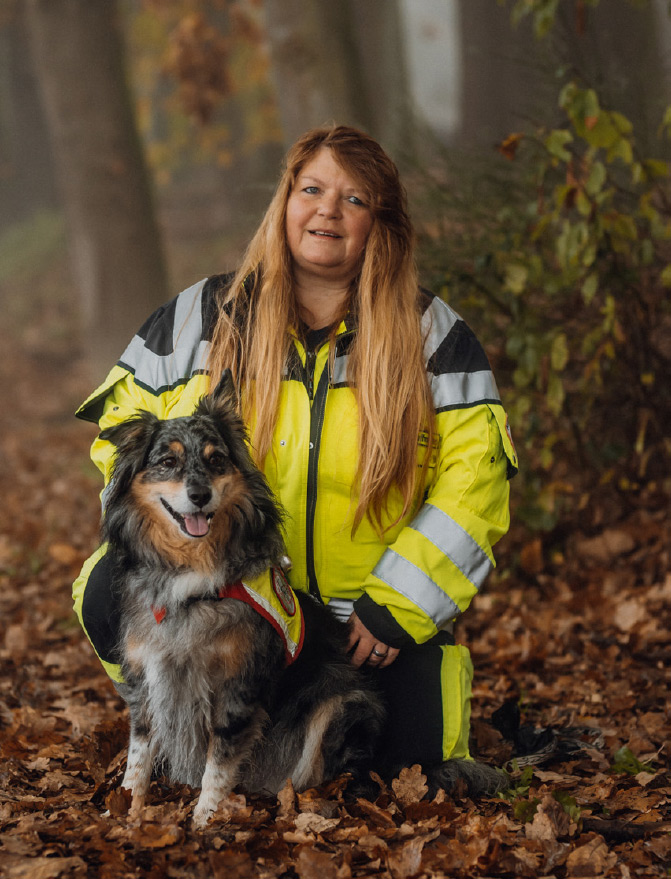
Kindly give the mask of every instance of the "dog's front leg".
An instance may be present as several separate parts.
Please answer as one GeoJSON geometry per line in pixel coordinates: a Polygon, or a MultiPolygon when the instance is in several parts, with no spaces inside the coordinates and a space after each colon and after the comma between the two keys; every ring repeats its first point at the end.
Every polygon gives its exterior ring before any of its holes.
{"type": "Polygon", "coordinates": [[[131,707],[131,729],[126,771],[121,786],[132,792],[130,812],[130,817],[137,817],[144,805],[146,795],[150,784],[154,753],[151,742],[149,726],[143,711],[140,716],[135,716],[136,712],[131,707]]]}
{"type": "Polygon", "coordinates": [[[230,793],[238,782],[242,763],[248,758],[254,745],[261,735],[265,713],[257,706],[246,706],[235,711],[224,711],[223,707],[214,713],[219,715],[219,722],[213,726],[202,783],[201,793],[193,813],[193,822],[196,827],[204,827],[217,809],[222,800],[230,793]]]}

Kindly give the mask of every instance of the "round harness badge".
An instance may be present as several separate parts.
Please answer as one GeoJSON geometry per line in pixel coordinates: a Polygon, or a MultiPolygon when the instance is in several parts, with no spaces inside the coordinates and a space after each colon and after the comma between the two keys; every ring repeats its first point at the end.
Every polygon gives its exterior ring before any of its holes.
{"type": "Polygon", "coordinates": [[[296,602],[294,594],[285,576],[281,570],[277,568],[272,568],[271,573],[271,578],[273,589],[284,611],[290,616],[294,616],[296,609],[296,602]]]}

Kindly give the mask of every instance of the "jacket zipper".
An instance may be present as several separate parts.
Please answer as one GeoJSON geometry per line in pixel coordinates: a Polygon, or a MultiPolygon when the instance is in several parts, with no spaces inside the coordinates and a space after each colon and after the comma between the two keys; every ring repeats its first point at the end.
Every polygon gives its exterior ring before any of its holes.
{"type": "Polygon", "coordinates": [[[330,374],[329,363],[325,365],[316,389],[314,387],[314,374],[317,356],[315,351],[306,352],[305,384],[310,402],[310,428],[307,485],[306,528],[306,565],[309,592],[316,598],[321,601],[314,560],[314,533],[317,496],[317,481],[320,445],[330,374]]]}

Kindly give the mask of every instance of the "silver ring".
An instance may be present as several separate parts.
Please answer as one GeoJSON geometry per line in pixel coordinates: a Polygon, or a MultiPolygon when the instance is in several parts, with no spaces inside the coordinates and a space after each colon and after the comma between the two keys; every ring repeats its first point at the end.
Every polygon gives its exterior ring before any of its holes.
{"type": "Polygon", "coordinates": [[[373,654],[378,657],[384,657],[388,654],[388,650],[382,653],[381,653],[374,648],[372,650],[372,654],[373,654]]]}

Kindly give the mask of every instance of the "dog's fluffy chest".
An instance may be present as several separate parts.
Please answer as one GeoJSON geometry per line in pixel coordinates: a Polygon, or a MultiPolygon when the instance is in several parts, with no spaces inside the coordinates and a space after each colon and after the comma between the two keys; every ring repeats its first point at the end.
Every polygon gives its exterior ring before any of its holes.
{"type": "Polygon", "coordinates": [[[188,667],[202,677],[210,678],[216,666],[216,677],[225,677],[239,672],[243,657],[248,653],[254,630],[253,611],[240,601],[218,598],[216,584],[210,579],[196,572],[185,572],[163,577],[160,582],[139,575],[134,579],[126,608],[123,652],[128,672],[134,676],[152,680],[153,686],[173,686],[172,676],[188,667]]]}

